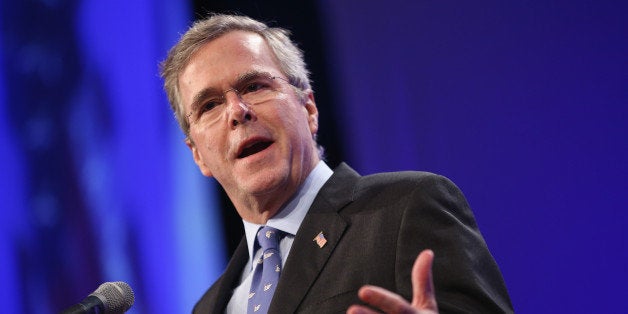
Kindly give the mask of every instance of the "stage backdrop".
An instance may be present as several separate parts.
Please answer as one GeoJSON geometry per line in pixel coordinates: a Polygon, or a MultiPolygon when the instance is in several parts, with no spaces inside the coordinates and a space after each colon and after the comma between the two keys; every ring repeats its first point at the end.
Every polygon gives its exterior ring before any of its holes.
{"type": "Polygon", "coordinates": [[[349,161],[363,173],[389,170],[420,169],[441,173],[455,181],[467,196],[490,248],[502,270],[517,313],[626,313],[628,270],[628,236],[625,229],[628,224],[628,122],[628,2],[572,0],[534,1],[328,1],[324,3],[331,42],[328,46],[341,99],[338,104],[349,161]]]}
{"type": "Polygon", "coordinates": [[[343,158],[362,173],[410,169],[432,171],[448,176],[465,192],[488,244],[503,272],[517,313],[625,313],[628,249],[624,226],[628,224],[627,178],[628,48],[628,5],[622,1],[557,0],[553,1],[310,1],[301,6],[292,1],[196,1],[196,16],[191,3],[176,1],[18,1],[0,0],[0,190],[2,214],[0,221],[0,308],[7,313],[54,313],[82,299],[104,281],[125,280],[135,289],[137,300],[130,313],[187,313],[224,267],[228,256],[222,229],[241,228],[238,221],[223,227],[216,185],[198,174],[169,109],[158,76],[157,64],[193,18],[223,2],[231,3],[222,9],[238,11],[294,28],[308,12],[316,17],[309,30],[295,29],[296,40],[304,47],[314,75],[321,114],[322,141],[329,149],[331,163],[343,158]],[[326,55],[312,63],[312,53],[326,55]]]}
{"type": "Polygon", "coordinates": [[[53,313],[80,301],[105,281],[126,280],[133,288],[137,297],[131,313],[188,313],[197,299],[218,276],[226,264],[221,226],[214,201],[215,189],[211,181],[204,180],[194,165],[170,111],[158,75],[158,63],[190,23],[192,12],[187,2],[175,1],[7,1],[1,1],[0,18],[0,50],[2,54],[0,124],[2,216],[0,220],[0,306],[2,313],[53,313]]]}

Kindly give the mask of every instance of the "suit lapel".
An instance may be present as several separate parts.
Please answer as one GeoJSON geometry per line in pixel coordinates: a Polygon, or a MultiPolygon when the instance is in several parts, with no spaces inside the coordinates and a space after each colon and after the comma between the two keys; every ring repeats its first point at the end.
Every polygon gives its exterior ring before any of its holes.
{"type": "Polygon", "coordinates": [[[289,256],[286,263],[269,309],[269,313],[294,313],[313,284],[340,240],[347,226],[347,222],[339,215],[338,211],[352,201],[353,188],[359,178],[358,174],[343,163],[335,170],[334,174],[322,188],[318,194],[302,223],[297,233],[289,256]],[[319,247],[314,239],[321,231],[327,241],[323,247],[319,247]]]}
{"type": "Polygon", "coordinates": [[[209,313],[223,313],[229,300],[230,300],[233,289],[235,288],[239,281],[242,271],[248,260],[248,251],[245,238],[243,237],[235,251],[220,280],[217,289],[215,300],[215,303],[210,310],[209,313]]]}

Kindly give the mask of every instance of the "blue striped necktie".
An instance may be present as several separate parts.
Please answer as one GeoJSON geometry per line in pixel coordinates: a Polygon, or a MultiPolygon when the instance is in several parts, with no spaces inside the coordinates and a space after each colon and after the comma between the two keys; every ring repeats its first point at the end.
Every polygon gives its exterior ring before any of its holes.
{"type": "Polygon", "coordinates": [[[267,313],[273,295],[281,272],[281,258],[279,250],[280,231],[271,227],[265,226],[257,232],[257,239],[262,251],[262,255],[258,260],[254,261],[254,265],[255,269],[248,301],[248,313],[267,313]]]}

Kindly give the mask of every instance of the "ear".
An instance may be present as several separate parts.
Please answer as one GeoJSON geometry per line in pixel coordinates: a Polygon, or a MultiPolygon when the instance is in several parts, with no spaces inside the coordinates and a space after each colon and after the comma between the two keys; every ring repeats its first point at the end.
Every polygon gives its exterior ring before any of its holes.
{"type": "Polygon", "coordinates": [[[318,128],[318,110],[315,103],[314,94],[312,90],[307,90],[307,97],[304,105],[308,116],[307,116],[309,128],[312,135],[316,135],[318,128]]]}
{"type": "Polygon", "coordinates": [[[194,161],[197,165],[202,174],[208,177],[212,177],[211,171],[209,169],[202,159],[202,158],[194,142],[188,137],[185,140],[185,142],[188,147],[191,151],[193,156],[194,161]]]}

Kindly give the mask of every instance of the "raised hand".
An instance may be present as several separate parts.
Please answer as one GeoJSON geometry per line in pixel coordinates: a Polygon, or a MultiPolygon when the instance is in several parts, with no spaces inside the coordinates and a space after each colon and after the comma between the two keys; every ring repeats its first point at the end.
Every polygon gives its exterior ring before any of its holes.
{"type": "MultiPolygon", "coordinates": [[[[393,314],[408,314],[412,313],[419,314],[433,314],[438,313],[438,309],[435,297],[431,268],[434,256],[434,253],[430,250],[424,250],[418,256],[413,266],[411,277],[413,289],[413,295],[412,304],[397,294],[376,286],[365,285],[358,291],[358,297],[365,303],[386,313],[393,314]]],[[[347,314],[376,314],[377,312],[367,307],[359,305],[353,305],[347,310],[347,314]]]]}

